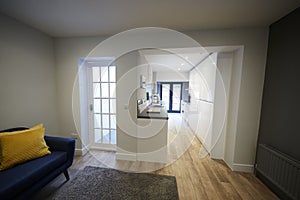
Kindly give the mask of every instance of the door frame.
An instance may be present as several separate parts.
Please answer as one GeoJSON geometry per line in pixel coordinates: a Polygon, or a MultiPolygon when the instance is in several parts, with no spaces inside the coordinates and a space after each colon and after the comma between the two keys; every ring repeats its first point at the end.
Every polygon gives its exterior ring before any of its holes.
{"type": "MultiPolygon", "coordinates": [[[[93,90],[93,77],[92,68],[95,66],[101,66],[110,65],[114,64],[116,66],[113,62],[112,64],[112,59],[102,58],[104,59],[94,60],[93,58],[91,63],[88,62],[92,60],[87,59],[85,60],[85,64],[87,71],[87,82],[88,90],[87,88],[88,108],[88,115],[89,143],[89,147],[90,149],[94,149],[110,151],[116,151],[116,144],[97,143],[95,142],[94,121],[94,111],[93,90]]],[[[117,129],[116,131],[115,129],[116,133],[117,135],[117,129]]]]}

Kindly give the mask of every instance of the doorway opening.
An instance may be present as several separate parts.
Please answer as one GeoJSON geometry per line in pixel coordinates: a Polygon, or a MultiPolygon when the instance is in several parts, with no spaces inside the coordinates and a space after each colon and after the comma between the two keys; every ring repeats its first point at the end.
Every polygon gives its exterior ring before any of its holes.
{"type": "Polygon", "coordinates": [[[158,82],[158,87],[160,98],[164,106],[168,113],[180,113],[181,109],[181,102],[180,104],[182,97],[182,82],[158,82]]]}

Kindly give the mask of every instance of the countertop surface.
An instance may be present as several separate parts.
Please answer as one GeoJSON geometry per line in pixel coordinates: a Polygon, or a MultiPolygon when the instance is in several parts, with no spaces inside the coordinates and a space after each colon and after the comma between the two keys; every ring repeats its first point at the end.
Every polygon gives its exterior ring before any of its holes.
{"type": "Polygon", "coordinates": [[[155,106],[149,105],[149,106],[142,111],[142,112],[137,114],[137,118],[156,119],[161,119],[168,120],[168,114],[164,107],[160,106],[155,106]],[[159,113],[157,112],[148,112],[149,108],[151,111],[151,109],[153,110],[157,108],[160,108],[160,112],[159,113]]]}

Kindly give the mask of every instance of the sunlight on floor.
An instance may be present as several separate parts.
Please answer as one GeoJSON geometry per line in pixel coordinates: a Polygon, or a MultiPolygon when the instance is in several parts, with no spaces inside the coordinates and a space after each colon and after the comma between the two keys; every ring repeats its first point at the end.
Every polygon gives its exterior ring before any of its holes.
{"type": "Polygon", "coordinates": [[[169,116],[168,129],[168,162],[172,162],[178,159],[190,146],[195,136],[188,126],[186,122],[184,121],[179,113],[169,113],[168,116],[169,116]]]}

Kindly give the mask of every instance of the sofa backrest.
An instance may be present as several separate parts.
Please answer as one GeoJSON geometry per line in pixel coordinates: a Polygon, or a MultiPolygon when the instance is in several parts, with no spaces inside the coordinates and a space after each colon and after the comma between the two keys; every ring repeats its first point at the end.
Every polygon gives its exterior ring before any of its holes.
{"type": "Polygon", "coordinates": [[[0,130],[0,134],[2,132],[11,132],[25,130],[30,129],[26,127],[14,127],[16,128],[11,128],[3,130],[0,130]]]}

